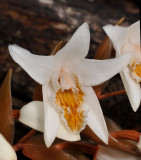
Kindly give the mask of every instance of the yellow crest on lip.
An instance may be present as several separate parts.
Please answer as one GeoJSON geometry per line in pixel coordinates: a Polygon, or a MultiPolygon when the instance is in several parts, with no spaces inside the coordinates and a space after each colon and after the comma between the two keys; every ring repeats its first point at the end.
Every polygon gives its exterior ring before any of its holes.
{"type": "Polygon", "coordinates": [[[85,114],[84,116],[85,111],[82,108],[82,104],[84,101],[84,94],[79,83],[77,76],[74,76],[75,88],[71,88],[62,92],[62,91],[60,88],[56,93],[56,98],[55,96],[56,101],[55,102],[57,109],[61,112],[62,116],[62,120],[64,120],[67,127],[73,132],[80,132],[83,127],[84,127],[85,123],[85,114]]]}
{"type": "Polygon", "coordinates": [[[139,63],[140,62],[136,63],[133,63],[132,65],[133,77],[138,81],[136,82],[141,82],[141,62],[139,63]]]}

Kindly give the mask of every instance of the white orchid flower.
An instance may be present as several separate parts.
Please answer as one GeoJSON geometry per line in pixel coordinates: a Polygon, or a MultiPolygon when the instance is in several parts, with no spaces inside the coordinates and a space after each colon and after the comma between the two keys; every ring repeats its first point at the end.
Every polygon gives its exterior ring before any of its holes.
{"type": "Polygon", "coordinates": [[[17,157],[15,152],[11,145],[9,144],[2,134],[0,134],[0,160],[17,160],[17,157]]]}
{"type": "Polygon", "coordinates": [[[86,124],[106,143],[108,143],[108,133],[99,102],[91,86],[99,85],[121,71],[129,62],[131,58],[131,54],[126,54],[117,58],[108,60],[93,60],[85,59],[89,49],[90,37],[89,29],[87,24],[85,23],[76,31],[68,43],[59,51],[55,55],[51,56],[43,56],[35,55],[31,54],[28,50],[22,48],[16,45],[10,45],[9,48],[10,53],[14,60],[23,67],[32,78],[42,85],[43,92],[44,112],[44,137],[47,148],[51,145],[57,135],[57,133],[60,123],[64,122],[63,123],[65,129],[68,130],[74,134],[79,134],[82,129],[84,129],[86,124]]]}
{"type": "Polygon", "coordinates": [[[110,25],[104,26],[104,29],[107,34],[111,40],[116,51],[116,55],[118,56],[122,54],[129,53],[133,53],[135,54],[133,58],[131,60],[129,64],[126,68],[124,68],[120,74],[126,91],[129,98],[129,100],[134,111],[136,111],[138,108],[140,104],[141,98],[141,90],[140,86],[141,78],[141,57],[140,38],[140,20],[132,25],[126,28],[118,26],[114,26],[110,25]]]}

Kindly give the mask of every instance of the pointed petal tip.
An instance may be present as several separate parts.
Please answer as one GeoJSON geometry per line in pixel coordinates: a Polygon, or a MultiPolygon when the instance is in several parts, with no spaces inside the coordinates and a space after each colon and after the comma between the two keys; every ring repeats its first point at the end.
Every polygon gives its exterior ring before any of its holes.
{"type": "Polygon", "coordinates": [[[44,139],[46,147],[49,148],[52,144],[54,140],[52,139],[51,141],[50,137],[49,139],[45,133],[44,135],[44,139]]]}
{"type": "Polygon", "coordinates": [[[138,109],[140,104],[139,102],[139,105],[134,106],[136,105],[131,105],[132,108],[135,113],[138,109]]]}
{"type": "Polygon", "coordinates": [[[109,36],[109,35],[112,31],[113,33],[114,27],[117,27],[110,24],[107,25],[103,26],[103,29],[108,36],[109,36]]]}
{"type": "Polygon", "coordinates": [[[78,29],[78,30],[82,29],[84,31],[82,32],[86,32],[89,36],[90,33],[89,32],[89,26],[86,22],[82,24],[78,29]]]}
{"type": "Polygon", "coordinates": [[[104,134],[99,138],[107,145],[108,145],[108,141],[109,137],[108,131],[106,131],[105,134],[104,134]]]}
{"type": "Polygon", "coordinates": [[[89,27],[88,22],[87,24],[86,22],[81,25],[81,26],[85,27],[89,29],[89,27]]]}
{"type": "Polygon", "coordinates": [[[135,101],[132,100],[131,102],[131,99],[129,99],[131,106],[134,112],[136,112],[138,109],[140,105],[141,101],[141,99],[137,99],[139,100],[136,99],[135,101]]]}
{"type": "MultiPolygon", "coordinates": [[[[8,48],[9,50],[10,55],[14,58],[15,53],[16,50],[21,48],[21,47],[15,44],[9,44],[8,48]]],[[[14,60],[15,60],[16,59],[14,59],[14,60]]]]}
{"type": "Polygon", "coordinates": [[[18,47],[18,45],[14,44],[9,44],[8,46],[9,50],[14,49],[14,47],[18,47]]]}
{"type": "Polygon", "coordinates": [[[113,25],[109,24],[104,26],[103,27],[104,31],[105,31],[113,27],[113,25]]]}

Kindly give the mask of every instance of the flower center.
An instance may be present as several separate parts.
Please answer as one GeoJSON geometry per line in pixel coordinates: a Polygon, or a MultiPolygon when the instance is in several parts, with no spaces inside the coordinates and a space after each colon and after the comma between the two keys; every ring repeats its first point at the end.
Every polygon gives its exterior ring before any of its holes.
{"type": "Polygon", "coordinates": [[[131,41],[127,42],[126,42],[121,49],[121,53],[127,53],[125,52],[135,53],[135,54],[132,59],[129,65],[130,65],[132,71],[132,75],[134,79],[138,82],[141,82],[141,49],[139,44],[133,44],[129,42],[131,41]]]}
{"type": "Polygon", "coordinates": [[[133,63],[131,67],[133,72],[132,71],[133,78],[135,78],[137,82],[141,82],[141,62],[135,62],[137,63],[133,63]]]}
{"type": "Polygon", "coordinates": [[[74,80],[75,87],[71,87],[62,91],[61,87],[56,93],[56,99],[55,103],[57,108],[61,113],[61,117],[62,119],[65,123],[66,127],[70,129],[72,132],[76,132],[77,133],[81,131],[84,128],[85,124],[85,112],[82,107],[82,103],[84,102],[84,93],[81,88],[81,86],[79,82],[78,77],[74,75],[73,78],[73,82],[74,80]]]}
{"type": "Polygon", "coordinates": [[[133,59],[130,65],[130,66],[132,70],[132,75],[134,79],[136,79],[137,82],[141,82],[141,52],[140,45],[135,44],[133,45],[134,47],[134,53],[136,53],[136,55],[133,59]]]}

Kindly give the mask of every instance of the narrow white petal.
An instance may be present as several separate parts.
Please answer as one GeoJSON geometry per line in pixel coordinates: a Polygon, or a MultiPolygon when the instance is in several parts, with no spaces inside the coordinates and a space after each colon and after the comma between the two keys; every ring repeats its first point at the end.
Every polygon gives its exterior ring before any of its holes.
{"type": "Polygon", "coordinates": [[[17,157],[15,152],[11,145],[9,144],[2,134],[0,134],[0,160],[17,160],[17,157]]]}
{"type": "Polygon", "coordinates": [[[79,27],[73,35],[70,40],[56,55],[56,56],[61,57],[61,58],[65,64],[66,59],[68,61],[77,61],[83,59],[87,54],[89,49],[90,37],[89,28],[87,24],[85,23],[79,27]]]}
{"type": "Polygon", "coordinates": [[[96,160],[138,160],[141,158],[124,152],[109,148],[108,147],[100,146],[100,147],[96,155],[96,160]]]}
{"type": "MultiPolygon", "coordinates": [[[[20,109],[20,114],[19,121],[28,126],[32,128],[41,132],[44,132],[44,107],[43,102],[37,101],[33,101],[22,107],[21,111],[20,109]]],[[[74,134],[67,129],[62,121],[61,120],[57,133],[57,137],[64,140],[71,141],[76,141],[80,140],[80,135],[78,134],[74,134]]]]}
{"type": "Polygon", "coordinates": [[[128,27],[127,30],[126,36],[130,41],[131,39],[131,42],[135,44],[139,44],[140,46],[140,21],[138,21],[128,27]]]}
{"type": "Polygon", "coordinates": [[[106,81],[111,78],[118,73],[125,67],[126,67],[129,62],[130,62],[132,55],[133,54],[125,54],[123,55],[113,59],[105,60],[94,60],[86,59],[82,61],[79,65],[72,67],[72,72],[79,76],[82,84],[92,86],[98,85],[106,81]]]}
{"type": "Polygon", "coordinates": [[[129,98],[129,100],[134,111],[136,112],[140,104],[141,98],[141,90],[140,83],[136,82],[132,77],[130,68],[129,67],[125,67],[127,68],[124,68],[122,72],[120,73],[125,89],[129,98]]]}
{"type": "Polygon", "coordinates": [[[84,87],[84,90],[83,90],[86,95],[86,98],[84,106],[85,104],[89,110],[88,112],[87,123],[89,126],[93,131],[104,143],[108,144],[108,133],[105,121],[103,115],[101,108],[101,107],[98,100],[92,87],[84,87]]]}
{"type": "Polygon", "coordinates": [[[45,142],[47,147],[50,147],[53,142],[54,141],[56,136],[57,136],[57,132],[60,124],[60,116],[56,109],[55,109],[53,101],[54,100],[53,98],[54,92],[51,86],[52,85],[43,85],[42,90],[43,88],[43,94],[44,110],[44,136],[45,142]]]}
{"type": "Polygon", "coordinates": [[[120,53],[121,52],[121,48],[124,42],[125,40],[126,42],[126,38],[125,34],[126,28],[118,26],[108,25],[107,25],[103,27],[104,30],[108,36],[111,40],[115,49],[117,53],[120,53]]]}
{"type": "Polygon", "coordinates": [[[51,71],[50,71],[53,67],[52,68],[54,61],[54,56],[44,56],[34,55],[32,54],[27,50],[18,46],[19,45],[9,45],[9,50],[10,54],[16,63],[18,63],[31,77],[39,83],[42,84],[48,81],[50,77],[49,73],[51,73],[51,71]]]}
{"type": "Polygon", "coordinates": [[[103,29],[104,29],[106,33],[109,37],[110,38],[117,53],[118,55],[121,51],[121,48],[124,44],[125,42],[129,41],[135,44],[140,44],[140,21],[137,21],[137,22],[128,27],[124,27],[109,25],[104,26],[103,29]]]}

